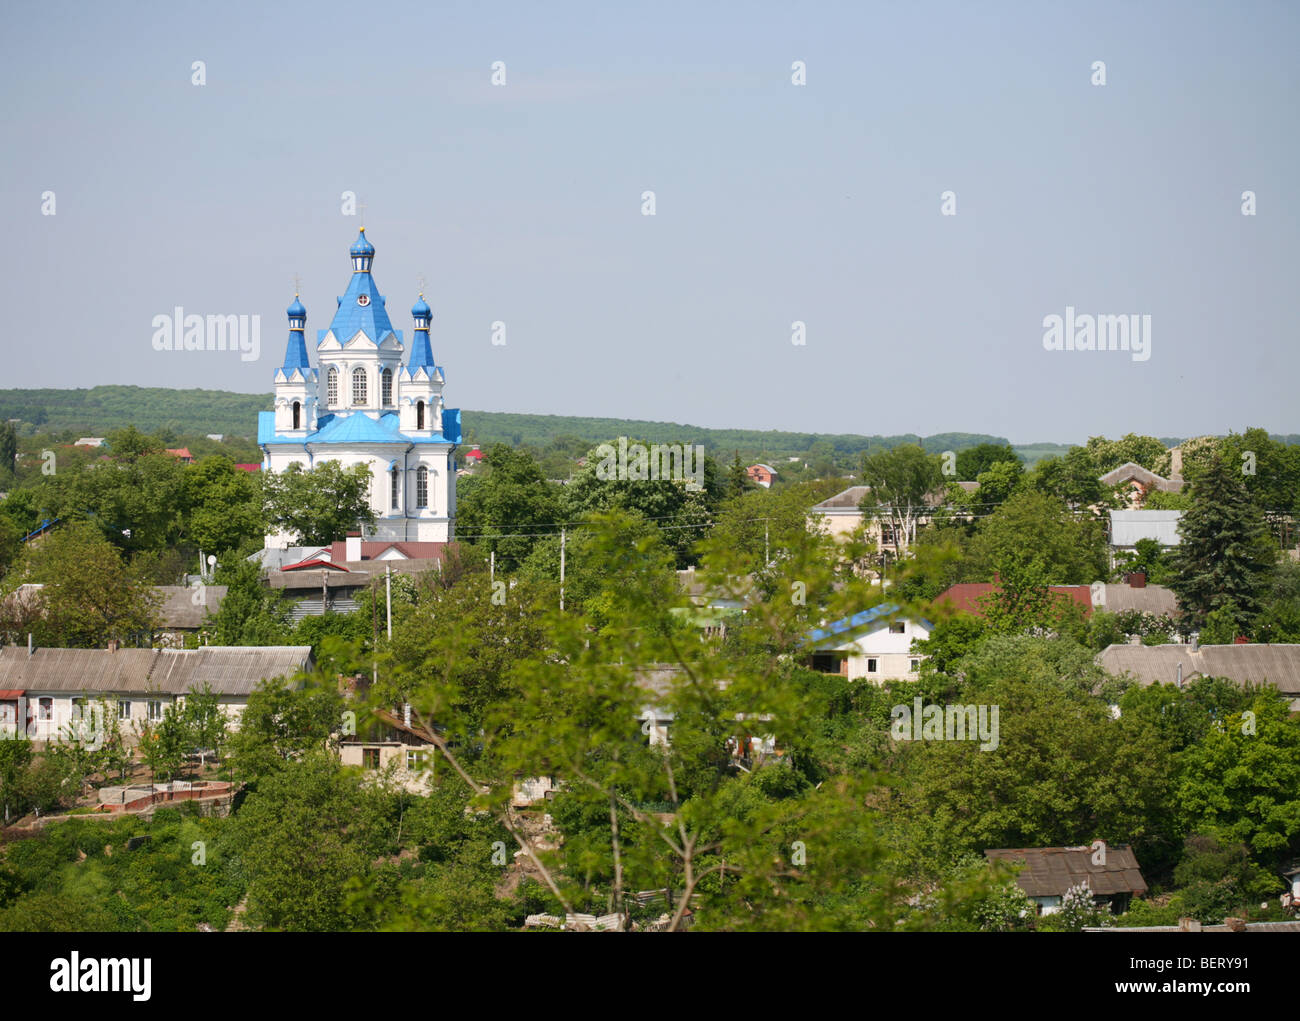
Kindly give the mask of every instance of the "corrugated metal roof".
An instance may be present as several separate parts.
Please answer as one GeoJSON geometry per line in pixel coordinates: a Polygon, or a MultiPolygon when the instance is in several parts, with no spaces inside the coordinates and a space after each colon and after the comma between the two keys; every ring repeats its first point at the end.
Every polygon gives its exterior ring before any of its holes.
{"type": "Polygon", "coordinates": [[[1165,586],[1150,584],[1137,588],[1124,584],[1105,584],[1104,589],[1104,604],[1096,608],[1113,613],[1135,610],[1158,615],[1163,614],[1172,615],[1177,612],[1177,603],[1175,594],[1165,586]]]}
{"type": "Polygon", "coordinates": [[[227,591],[227,586],[206,585],[201,588],[182,586],[156,586],[154,590],[162,596],[162,602],[159,609],[160,629],[179,628],[197,629],[202,626],[207,613],[216,614],[227,591]],[[195,602],[195,595],[201,595],[200,602],[195,602]]]}
{"type": "Polygon", "coordinates": [[[989,859],[1025,864],[1017,878],[1017,884],[1030,897],[1063,896],[1070,887],[1086,882],[1094,895],[1143,894],[1148,889],[1132,849],[1124,844],[1105,848],[1104,864],[1093,864],[1094,853],[1090,847],[1076,848],[1064,847],[1014,849],[991,849],[984,852],[989,859]]]}
{"type": "Polygon", "coordinates": [[[1190,645],[1170,644],[1161,646],[1111,645],[1096,656],[1095,661],[1110,674],[1128,673],[1144,686],[1156,683],[1175,683],[1178,678],[1178,666],[1182,666],[1182,680],[1184,684],[1198,677],[1221,677],[1239,684],[1252,683],[1271,683],[1282,694],[1292,698],[1300,697],[1300,644],[1280,644],[1205,645],[1193,652],[1190,645]]]}
{"type": "Polygon", "coordinates": [[[1110,510],[1110,542],[1113,547],[1132,547],[1141,539],[1154,539],[1164,546],[1180,545],[1181,539],[1177,529],[1178,522],[1183,512],[1178,510],[1110,510]]]}
{"type": "Polygon", "coordinates": [[[0,649],[0,688],[42,692],[143,694],[154,692],[180,694],[202,688],[205,682],[219,695],[248,695],[264,678],[290,677],[310,665],[310,646],[236,647],[205,647],[194,650],[151,649],[120,649],[115,652],[96,649],[35,649],[30,658],[25,648],[9,646],[0,649]]]}

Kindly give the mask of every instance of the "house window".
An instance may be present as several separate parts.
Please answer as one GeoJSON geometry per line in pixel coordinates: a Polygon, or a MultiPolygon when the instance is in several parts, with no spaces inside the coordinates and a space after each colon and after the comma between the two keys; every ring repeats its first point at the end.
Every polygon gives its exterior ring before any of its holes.
{"type": "Polygon", "coordinates": [[[38,708],[38,720],[43,721],[51,721],[53,718],[53,699],[49,697],[43,697],[39,699],[38,708]]]}
{"type": "Polygon", "coordinates": [[[869,658],[867,661],[867,673],[874,673],[878,672],[878,661],[874,658],[869,658]]]}
{"type": "Polygon", "coordinates": [[[86,698],[83,696],[75,696],[70,699],[71,707],[71,715],[74,720],[80,719],[85,716],[86,698]]]}
{"type": "Polygon", "coordinates": [[[422,465],[417,471],[416,475],[417,501],[417,507],[424,508],[428,506],[428,468],[422,465]]]}
{"type": "Polygon", "coordinates": [[[918,670],[920,661],[917,659],[910,659],[910,671],[915,672],[918,670]]]}
{"type": "Polygon", "coordinates": [[[399,473],[397,467],[395,466],[390,469],[390,497],[391,509],[395,511],[399,509],[399,473]]]}
{"type": "Polygon", "coordinates": [[[363,765],[366,769],[377,770],[380,768],[380,750],[377,748],[364,748],[362,753],[363,757],[363,765]]]}
{"type": "Polygon", "coordinates": [[[391,369],[386,368],[382,371],[381,378],[382,404],[387,407],[392,405],[392,373],[391,369]]]}
{"type": "Polygon", "coordinates": [[[124,720],[130,720],[132,712],[132,703],[128,700],[124,700],[118,702],[118,707],[119,719],[124,720]]]}
{"type": "Polygon", "coordinates": [[[149,721],[160,721],[163,717],[163,702],[156,700],[152,700],[147,703],[147,713],[149,721]]]}
{"type": "Polygon", "coordinates": [[[292,427],[295,431],[301,428],[301,406],[300,402],[294,401],[292,407],[292,427]]]}
{"type": "Polygon", "coordinates": [[[427,752],[423,750],[412,749],[408,749],[406,753],[406,769],[413,771],[422,771],[428,768],[427,763],[427,752]]]}
{"type": "Polygon", "coordinates": [[[901,634],[905,633],[905,622],[901,621],[890,623],[890,633],[897,634],[901,634]]]}
{"type": "Polygon", "coordinates": [[[338,372],[336,368],[330,367],[327,377],[327,404],[332,407],[338,405],[338,372]]]}
{"type": "Polygon", "coordinates": [[[422,400],[416,402],[416,430],[422,430],[425,428],[425,404],[422,400]]]}
{"type": "Polygon", "coordinates": [[[352,379],[352,404],[356,406],[364,406],[367,402],[367,384],[366,373],[364,368],[359,367],[353,370],[352,379]]]}

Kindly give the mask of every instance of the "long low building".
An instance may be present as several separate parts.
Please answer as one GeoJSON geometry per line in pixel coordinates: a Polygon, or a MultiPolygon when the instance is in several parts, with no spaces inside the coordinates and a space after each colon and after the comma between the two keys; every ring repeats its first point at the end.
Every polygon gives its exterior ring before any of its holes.
{"type": "Polygon", "coordinates": [[[84,706],[107,700],[113,707],[121,730],[127,737],[134,733],[133,725],[161,719],[167,705],[183,702],[186,695],[209,687],[235,726],[252,692],[266,679],[281,677],[291,678],[312,666],[311,646],[231,647],[208,646],[193,650],[112,648],[98,649],[27,648],[18,646],[0,647],[0,735],[13,736],[20,720],[29,738],[39,741],[59,739],[84,706]]]}
{"type": "Polygon", "coordinates": [[[1293,711],[1300,711],[1300,644],[1284,644],[1198,645],[1194,644],[1136,645],[1112,645],[1096,655],[1095,661],[1107,672],[1117,676],[1128,675],[1144,686],[1159,683],[1184,685],[1201,677],[1220,677],[1238,684],[1271,684],[1288,700],[1293,711]]]}

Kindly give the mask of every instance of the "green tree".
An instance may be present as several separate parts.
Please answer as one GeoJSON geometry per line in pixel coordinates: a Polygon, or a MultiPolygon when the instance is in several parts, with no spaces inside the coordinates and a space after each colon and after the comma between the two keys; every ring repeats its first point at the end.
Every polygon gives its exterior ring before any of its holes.
{"type": "Polygon", "coordinates": [[[125,564],[119,552],[103,538],[95,528],[85,523],[72,522],[58,527],[27,551],[22,573],[24,580],[44,584],[39,596],[40,614],[26,623],[40,645],[77,648],[100,648],[111,639],[125,641],[150,636],[156,625],[159,596],[135,568],[125,564]]]}
{"type": "Polygon", "coordinates": [[[1201,832],[1246,844],[1260,861],[1277,864],[1300,845],[1300,723],[1289,717],[1285,702],[1272,691],[1255,696],[1248,709],[1223,716],[1220,726],[1210,727],[1201,741],[1184,752],[1181,773],[1174,794],[1185,832],[1201,832]]]}
{"type": "Polygon", "coordinates": [[[889,450],[865,455],[862,462],[862,483],[870,488],[861,505],[864,512],[890,523],[896,536],[900,553],[904,553],[915,539],[918,520],[930,504],[932,495],[941,489],[943,484],[940,458],[926,453],[923,448],[910,444],[902,444],[889,450]]]}
{"type": "Polygon", "coordinates": [[[8,485],[15,473],[18,450],[17,435],[12,424],[8,421],[0,422],[0,485],[8,485]]]}
{"type": "Polygon", "coordinates": [[[1105,495],[1093,459],[1083,447],[1071,447],[1063,457],[1050,456],[1039,462],[1029,480],[1029,484],[1042,493],[1055,498],[1071,508],[1079,509],[1103,502],[1105,495]]]}
{"type": "Polygon", "coordinates": [[[967,569],[978,580],[990,580],[998,565],[1031,551],[1040,559],[1049,584],[1088,584],[1108,574],[1106,543],[1100,523],[1091,517],[1078,518],[1059,499],[1040,492],[1026,491],[1012,496],[991,516],[982,522],[970,544],[967,569]]]}
{"type": "Polygon", "coordinates": [[[1232,603],[1237,628],[1245,633],[1261,608],[1261,599],[1269,582],[1275,556],[1262,515],[1249,496],[1242,481],[1222,457],[1216,456],[1201,476],[1192,484],[1192,505],[1179,520],[1180,543],[1171,557],[1174,575],[1168,583],[1177,595],[1181,609],[1194,627],[1203,624],[1211,612],[1232,603]]]}
{"type": "Polygon", "coordinates": [[[495,552],[498,568],[504,572],[513,572],[525,561],[543,535],[560,530],[561,514],[558,487],[547,481],[533,455],[497,443],[486,452],[481,473],[467,480],[458,495],[457,531],[483,550],[495,552]]]}
{"type": "Polygon", "coordinates": [[[1134,463],[1154,472],[1156,466],[1167,454],[1167,447],[1158,438],[1130,433],[1118,440],[1111,441],[1102,436],[1089,438],[1086,448],[1098,475],[1103,475],[1127,463],[1134,463]]]}
{"type": "Polygon", "coordinates": [[[1004,444],[982,443],[975,446],[966,448],[957,452],[955,462],[956,476],[958,480],[972,481],[977,479],[979,475],[990,470],[995,464],[1011,463],[1023,466],[1022,460],[1009,445],[1004,444]]]}
{"type": "Polygon", "coordinates": [[[261,547],[265,528],[261,495],[257,477],[237,468],[229,458],[219,456],[206,458],[187,467],[185,473],[187,503],[190,509],[189,531],[192,542],[205,553],[224,554],[252,546],[261,547]]]}
{"type": "Polygon", "coordinates": [[[336,461],[324,461],[305,472],[297,461],[282,473],[268,473],[262,482],[266,517],[270,527],[292,534],[300,545],[323,545],[344,538],[349,530],[373,526],[374,517],[369,498],[372,474],[368,464],[358,464],[345,468],[336,461]]]}
{"type": "Polygon", "coordinates": [[[219,565],[215,581],[227,586],[227,592],[213,620],[213,643],[220,645],[263,645],[286,644],[290,633],[289,610],[281,593],[272,590],[262,582],[258,563],[236,558],[232,562],[219,565]]]}
{"type": "Polygon", "coordinates": [[[739,456],[739,452],[735,451],[733,461],[729,467],[727,477],[727,496],[734,499],[755,488],[753,483],[749,476],[746,468],[739,456]]]}
{"type": "Polygon", "coordinates": [[[236,819],[236,844],[243,867],[249,876],[248,913],[251,920],[271,930],[328,931],[351,928],[355,917],[346,909],[349,884],[365,878],[371,856],[359,828],[363,825],[362,798],[358,777],[344,771],[333,757],[318,750],[266,777],[248,798],[236,819]]]}
{"type": "Polygon", "coordinates": [[[329,673],[328,664],[323,661],[317,664],[316,675],[303,685],[280,678],[266,680],[253,691],[241,716],[239,729],[230,739],[231,757],[238,774],[246,778],[260,779],[283,770],[288,763],[302,759],[311,752],[329,750],[333,734],[341,730],[343,721],[343,699],[329,673]]]}
{"type": "Polygon", "coordinates": [[[1126,574],[1137,573],[1145,574],[1148,582],[1152,584],[1167,584],[1173,572],[1170,563],[1170,552],[1156,540],[1144,538],[1136,542],[1134,551],[1122,553],[1117,556],[1117,565],[1114,573],[1115,577],[1122,579],[1126,574]]]}
{"type": "MultiPolygon", "coordinates": [[[[26,776],[32,761],[31,744],[26,739],[0,739],[0,805],[5,825],[25,812],[26,802],[26,776]]],[[[18,725],[23,725],[21,720],[18,725]]]]}
{"type": "Polygon", "coordinates": [[[972,502],[977,505],[981,513],[990,513],[1002,504],[1021,488],[1024,477],[1023,465],[1018,461],[1009,461],[1003,460],[994,463],[977,477],[979,488],[972,496],[972,502]]]}

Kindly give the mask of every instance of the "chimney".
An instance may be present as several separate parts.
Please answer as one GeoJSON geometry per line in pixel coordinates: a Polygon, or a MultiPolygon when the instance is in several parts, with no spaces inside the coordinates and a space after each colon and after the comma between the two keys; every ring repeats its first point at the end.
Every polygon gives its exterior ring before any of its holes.
{"type": "Polygon", "coordinates": [[[1238,635],[1234,640],[1234,645],[1243,645],[1249,643],[1249,637],[1242,635],[1238,635]]]}
{"type": "Polygon", "coordinates": [[[1131,645],[1137,646],[1141,645],[1141,636],[1137,634],[1128,636],[1128,644],[1131,645]]]}
{"type": "Polygon", "coordinates": [[[350,562],[361,561],[362,557],[361,548],[361,533],[358,531],[347,533],[345,544],[345,560],[350,562]]]}
{"type": "Polygon", "coordinates": [[[111,640],[107,643],[107,651],[111,653],[115,653],[118,649],[119,641],[115,639],[111,640]]]}
{"type": "Polygon", "coordinates": [[[32,633],[29,632],[27,645],[29,658],[33,653],[33,638],[32,633]]]}
{"type": "Polygon", "coordinates": [[[1199,633],[1193,633],[1190,638],[1190,651],[1194,653],[1199,651],[1199,633]]]}
{"type": "Polygon", "coordinates": [[[1131,588],[1140,589],[1146,587],[1147,578],[1145,572],[1135,572],[1128,575],[1128,582],[1131,588]]]}
{"type": "Polygon", "coordinates": [[[1233,917],[1227,917],[1223,921],[1231,932],[1243,932],[1247,931],[1247,924],[1245,918],[1233,917]]]}

